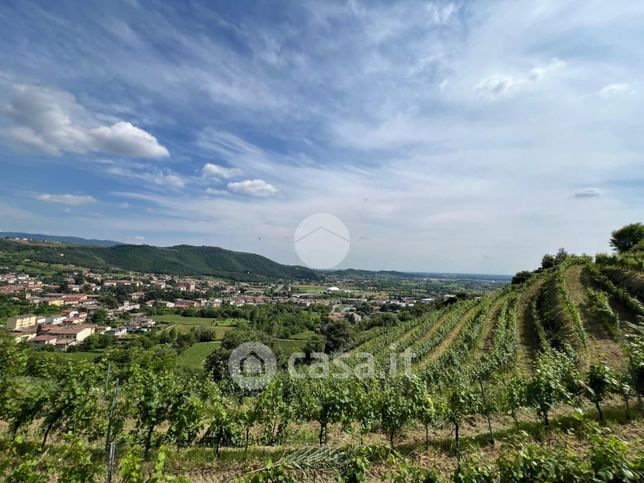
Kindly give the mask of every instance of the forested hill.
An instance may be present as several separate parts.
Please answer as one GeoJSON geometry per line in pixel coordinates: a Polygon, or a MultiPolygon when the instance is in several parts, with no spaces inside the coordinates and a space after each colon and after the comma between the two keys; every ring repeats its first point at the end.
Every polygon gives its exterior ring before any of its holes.
{"type": "Polygon", "coordinates": [[[0,238],[15,238],[33,241],[54,242],[68,243],[70,244],[81,245],[102,246],[104,247],[124,244],[113,240],[93,239],[89,239],[73,236],[64,236],[40,234],[35,234],[19,232],[0,232],[0,238]]]}
{"type": "Polygon", "coordinates": [[[215,247],[182,245],[170,247],[157,247],[145,245],[119,245],[107,247],[73,245],[69,244],[0,240],[0,259],[4,261],[18,261],[28,259],[41,262],[75,265],[92,269],[102,269],[115,268],[132,271],[179,275],[208,275],[240,280],[253,280],[270,278],[299,279],[317,279],[321,276],[314,271],[304,267],[283,265],[256,254],[237,252],[215,247]]]}

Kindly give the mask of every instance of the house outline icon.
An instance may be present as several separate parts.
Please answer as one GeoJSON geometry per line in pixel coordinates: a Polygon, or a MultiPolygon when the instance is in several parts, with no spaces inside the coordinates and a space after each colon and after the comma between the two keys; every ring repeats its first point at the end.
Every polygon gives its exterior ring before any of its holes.
{"type": "Polygon", "coordinates": [[[243,357],[239,362],[239,370],[240,374],[246,377],[258,377],[264,375],[266,371],[266,364],[263,357],[262,357],[254,351],[252,351],[243,357]]]}

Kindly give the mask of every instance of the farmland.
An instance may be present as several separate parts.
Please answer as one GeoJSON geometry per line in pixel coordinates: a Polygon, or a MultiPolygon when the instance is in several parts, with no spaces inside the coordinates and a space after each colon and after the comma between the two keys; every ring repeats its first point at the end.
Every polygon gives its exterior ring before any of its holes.
{"type": "Polygon", "coordinates": [[[328,312],[316,307],[273,306],[249,308],[240,319],[215,311],[212,318],[175,313],[155,315],[157,326],[151,334],[131,339],[128,346],[65,354],[34,350],[3,337],[0,349],[6,371],[2,389],[3,446],[19,456],[20,465],[5,454],[0,460],[7,474],[61,474],[83,470],[93,475],[106,469],[105,439],[114,444],[120,477],[127,482],[130,460],[138,479],[157,471],[187,480],[290,481],[315,480],[364,481],[526,481],[587,481],[641,481],[644,459],[643,422],[644,311],[633,253],[595,260],[562,252],[546,256],[539,270],[518,273],[512,283],[494,291],[400,311],[397,316],[374,316],[359,332],[345,333],[346,322],[323,321],[328,312]],[[242,385],[229,373],[230,353],[243,342],[261,342],[276,353],[277,374],[257,389],[242,385]],[[297,365],[286,364],[290,353],[324,350],[324,357],[299,356],[297,365]],[[66,464],[58,468],[55,458],[65,458],[66,464]]]}

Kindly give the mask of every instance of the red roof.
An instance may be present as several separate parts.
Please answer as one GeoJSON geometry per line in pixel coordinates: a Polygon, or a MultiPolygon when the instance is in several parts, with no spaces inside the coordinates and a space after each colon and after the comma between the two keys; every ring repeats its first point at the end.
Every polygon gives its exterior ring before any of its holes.
{"type": "Polygon", "coordinates": [[[45,342],[58,339],[54,336],[48,335],[40,335],[35,337],[30,341],[37,342],[45,342]]]}

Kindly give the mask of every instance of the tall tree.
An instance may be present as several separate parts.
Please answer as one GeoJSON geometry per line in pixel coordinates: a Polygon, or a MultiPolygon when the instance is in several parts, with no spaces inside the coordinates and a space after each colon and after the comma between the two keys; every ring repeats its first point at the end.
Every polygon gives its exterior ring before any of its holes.
{"type": "Polygon", "coordinates": [[[640,223],[633,223],[625,226],[613,232],[610,242],[611,246],[616,249],[620,253],[624,253],[629,251],[642,240],[644,240],[644,224],[640,223]]]}

